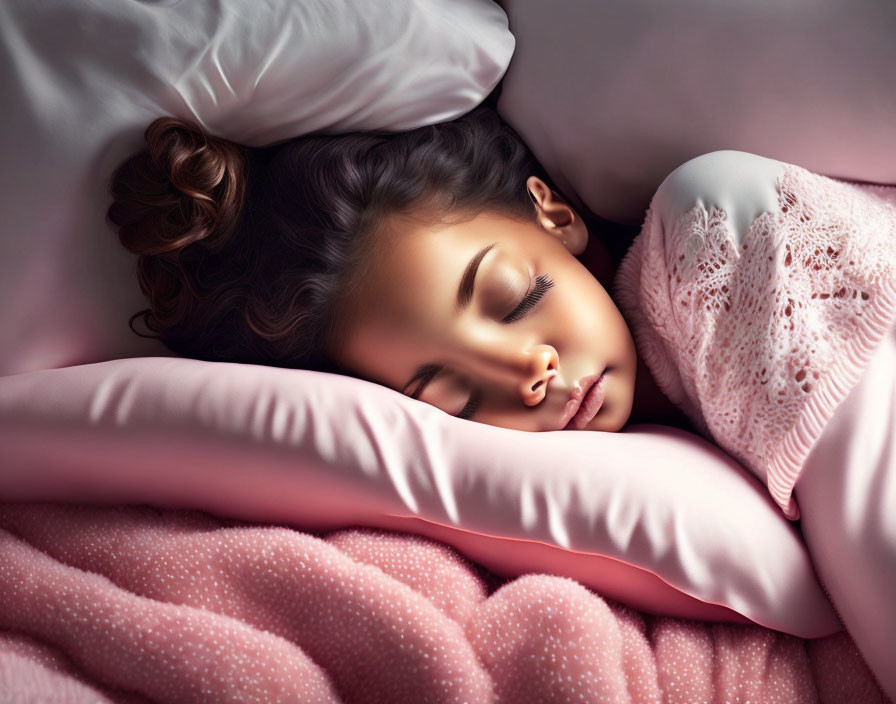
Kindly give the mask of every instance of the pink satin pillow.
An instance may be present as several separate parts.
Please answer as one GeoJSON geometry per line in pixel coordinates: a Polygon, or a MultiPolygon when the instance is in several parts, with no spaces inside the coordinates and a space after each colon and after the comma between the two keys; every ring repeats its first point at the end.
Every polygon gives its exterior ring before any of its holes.
{"type": "Polygon", "coordinates": [[[544,572],[570,577],[606,596],[643,611],[697,619],[752,622],[803,637],[822,637],[843,629],[819,584],[798,530],[779,513],[762,485],[731,458],[701,438],[680,430],[653,425],[631,426],[621,433],[563,431],[539,433],[502,429],[455,418],[434,407],[367,381],[319,372],[149,356],[0,377],[0,501],[46,500],[142,503],[174,508],[195,508],[243,520],[282,523],[310,531],[360,525],[412,532],[440,540],[501,575],[544,572]]]}

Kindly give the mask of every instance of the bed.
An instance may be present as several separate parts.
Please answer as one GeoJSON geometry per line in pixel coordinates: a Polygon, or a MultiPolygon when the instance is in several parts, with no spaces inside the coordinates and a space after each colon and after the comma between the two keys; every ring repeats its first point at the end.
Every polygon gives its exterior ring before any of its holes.
{"type": "Polygon", "coordinates": [[[722,148],[760,154],[888,194],[896,172],[896,94],[890,81],[896,13],[887,1],[794,3],[782,8],[731,4],[709,16],[701,3],[621,2],[430,1],[96,2],[14,0],[0,5],[0,79],[5,97],[0,299],[0,694],[3,701],[118,702],[887,702],[896,694],[884,623],[874,629],[855,597],[863,574],[876,574],[879,595],[896,589],[896,581],[852,547],[882,535],[878,525],[895,513],[880,497],[894,459],[896,336],[887,339],[831,425],[830,445],[818,444],[809,460],[807,496],[851,496],[824,520],[787,521],[758,478],[709,440],[684,429],[641,423],[618,433],[529,433],[470,423],[374,383],[320,372],[182,358],[128,330],[128,317],[144,305],[131,260],[104,221],[108,176],[119,161],[140,146],[144,126],[163,113],[196,120],[215,133],[255,147],[314,132],[408,128],[458,117],[485,101],[522,135],[557,184],[616,255],[625,251],[666,176],[687,160],[722,148]],[[850,462],[869,469],[844,489],[837,467],[850,462]],[[855,497],[866,502],[868,521],[856,525],[855,497]],[[844,543],[830,527],[834,521],[854,528],[844,543]]]}

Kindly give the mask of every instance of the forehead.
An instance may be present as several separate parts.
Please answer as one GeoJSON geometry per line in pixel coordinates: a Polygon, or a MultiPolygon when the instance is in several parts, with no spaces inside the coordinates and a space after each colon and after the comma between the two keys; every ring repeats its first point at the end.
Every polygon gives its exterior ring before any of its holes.
{"type": "Polygon", "coordinates": [[[483,247],[492,243],[498,243],[483,260],[482,269],[486,268],[491,257],[511,247],[522,246],[527,227],[525,223],[501,216],[481,215],[473,219],[436,225],[424,225],[410,221],[401,222],[384,233],[357,281],[343,313],[344,326],[341,344],[335,354],[346,367],[398,389],[420,361],[435,361],[440,347],[449,336],[455,317],[457,290],[463,273],[471,258],[483,247]]]}
{"type": "MultiPolygon", "coordinates": [[[[473,256],[485,246],[496,243],[495,249],[506,253],[509,247],[523,246],[521,238],[525,237],[525,224],[509,218],[492,215],[480,215],[471,219],[439,225],[400,224],[384,235],[357,286],[358,312],[364,311],[356,321],[386,317],[393,321],[409,324],[427,323],[439,312],[446,316],[454,312],[458,285],[465,269],[473,256]]],[[[491,250],[482,265],[494,254],[491,250]]]]}

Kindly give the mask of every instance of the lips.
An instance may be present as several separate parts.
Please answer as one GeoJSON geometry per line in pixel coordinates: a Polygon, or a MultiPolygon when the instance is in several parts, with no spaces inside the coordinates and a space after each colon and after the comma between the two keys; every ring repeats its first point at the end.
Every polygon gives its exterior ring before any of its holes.
{"type": "Polygon", "coordinates": [[[604,400],[603,388],[606,368],[600,374],[590,375],[584,377],[578,381],[566,405],[560,426],[561,429],[582,429],[596,414],[604,400]]]}

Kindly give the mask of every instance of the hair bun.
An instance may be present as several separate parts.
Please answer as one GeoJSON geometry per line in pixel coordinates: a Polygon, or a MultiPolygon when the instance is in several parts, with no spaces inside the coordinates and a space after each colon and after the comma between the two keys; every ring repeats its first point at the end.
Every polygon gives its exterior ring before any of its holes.
{"type": "Polygon", "coordinates": [[[119,240],[130,252],[140,255],[159,255],[177,251],[202,239],[205,247],[214,251],[221,250],[236,226],[244,198],[246,174],[246,155],[244,149],[233,142],[211,136],[193,122],[172,117],[162,117],[153,121],[145,131],[146,148],[124,161],[112,174],[110,186],[114,201],[107,212],[109,220],[119,228],[119,240]]]}

